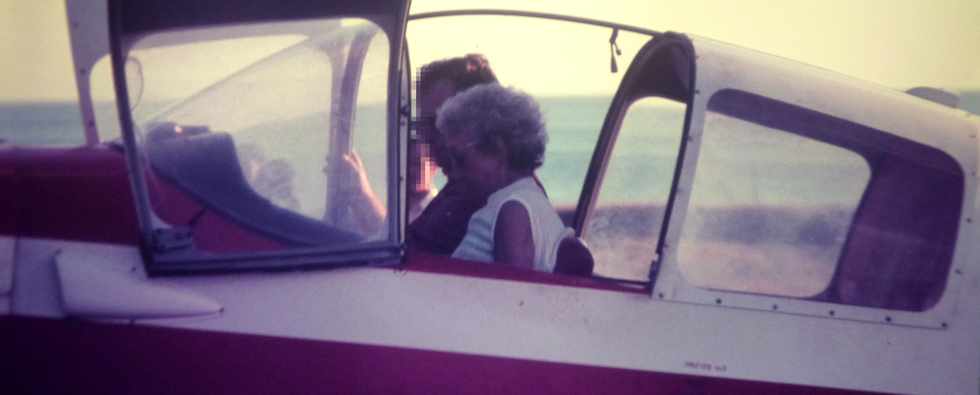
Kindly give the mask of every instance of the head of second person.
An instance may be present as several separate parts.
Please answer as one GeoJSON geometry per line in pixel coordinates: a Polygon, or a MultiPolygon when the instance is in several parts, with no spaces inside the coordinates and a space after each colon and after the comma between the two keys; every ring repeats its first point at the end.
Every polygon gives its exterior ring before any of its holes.
{"type": "Polygon", "coordinates": [[[545,148],[548,139],[543,119],[537,102],[526,93],[496,84],[483,84],[469,89],[448,99],[438,111],[436,127],[442,137],[447,160],[444,168],[451,179],[459,180],[476,193],[486,196],[524,177],[532,176],[535,170],[543,164],[545,148]]]}
{"type": "Polygon", "coordinates": [[[442,153],[442,145],[435,127],[435,116],[438,109],[445,101],[459,92],[480,84],[494,83],[498,80],[490,68],[486,58],[479,54],[469,54],[465,56],[435,61],[422,67],[418,77],[417,113],[419,117],[418,130],[419,142],[409,144],[409,165],[408,169],[409,191],[425,195],[432,187],[432,177],[436,167],[445,164],[445,157],[442,153]]]}

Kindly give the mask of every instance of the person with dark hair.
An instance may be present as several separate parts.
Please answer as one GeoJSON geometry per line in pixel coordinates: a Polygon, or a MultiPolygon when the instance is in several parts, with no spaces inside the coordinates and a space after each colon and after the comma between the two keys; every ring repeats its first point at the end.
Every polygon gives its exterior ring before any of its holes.
{"type": "MultiPolygon", "coordinates": [[[[485,203],[485,198],[471,193],[463,187],[446,171],[447,183],[438,193],[432,181],[437,168],[446,165],[443,145],[435,126],[435,115],[437,110],[447,99],[464,90],[480,84],[495,83],[497,79],[484,56],[477,54],[469,54],[465,56],[435,61],[422,67],[417,77],[417,110],[418,120],[415,124],[416,135],[409,140],[408,151],[407,185],[409,224],[405,233],[409,250],[441,255],[450,255],[462,239],[470,216],[485,203]]],[[[358,181],[362,201],[373,202],[378,201],[369,185],[359,158],[353,152],[345,156],[345,163],[362,176],[353,178],[358,181]]],[[[380,224],[385,216],[383,205],[377,204],[352,205],[360,208],[361,223],[372,222],[380,224]],[[363,221],[368,217],[376,218],[372,221],[363,221]]]]}
{"type": "Polygon", "coordinates": [[[554,270],[558,246],[562,239],[570,236],[571,230],[565,226],[534,176],[534,171],[543,164],[545,148],[548,137],[538,104],[528,95],[515,89],[502,87],[498,84],[484,84],[469,89],[449,99],[438,111],[436,126],[445,141],[444,147],[448,163],[442,168],[460,185],[473,194],[486,198],[486,205],[473,214],[468,223],[467,232],[451,256],[461,259],[486,262],[498,262],[549,273],[554,270]]]}
{"type": "Polygon", "coordinates": [[[418,77],[417,113],[419,118],[417,125],[417,141],[409,145],[409,167],[407,172],[409,184],[409,225],[406,232],[407,244],[413,250],[442,255],[450,255],[463,238],[470,216],[485,203],[485,197],[470,193],[449,173],[445,171],[446,158],[441,137],[435,126],[436,112],[445,101],[458,93],[477,85],[498,82],[484,55],[469,54],[465,56],[436,61],[423,66],[418,77]],[[448,181],[437,195],[432,180],[436,167],[442,167],[448,181]]]}

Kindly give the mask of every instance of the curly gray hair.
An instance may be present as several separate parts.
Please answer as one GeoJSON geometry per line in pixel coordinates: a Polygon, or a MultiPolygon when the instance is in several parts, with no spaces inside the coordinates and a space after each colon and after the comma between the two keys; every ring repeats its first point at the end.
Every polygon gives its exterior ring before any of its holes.
{"type": "Polygon", "coordinates": [[[498,138],[510,152],[509,166],[516,170],[534,170],[542,165],[548,137],[538,104],[533,98],[525,93],[513,88],[504,87],[496,83],[476,85],[448,99],[437,111],[436,127],[444,137],[469,131],[476,137],[479,149],[485,152],[496,152],[498,138]]]}

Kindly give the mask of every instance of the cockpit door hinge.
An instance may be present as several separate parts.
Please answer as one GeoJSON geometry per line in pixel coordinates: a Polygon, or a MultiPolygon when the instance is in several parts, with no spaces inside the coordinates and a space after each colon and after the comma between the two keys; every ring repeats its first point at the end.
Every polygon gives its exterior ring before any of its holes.
{"type": "Polygon", "coordinates": [[[153,233],[153,239],[152,241],[154,250],[158,253],[166,253],[186,249],[193,247],[193,231],[188,227],[174,227],[172,228],[165,228],[155,229],[153,233]]]}

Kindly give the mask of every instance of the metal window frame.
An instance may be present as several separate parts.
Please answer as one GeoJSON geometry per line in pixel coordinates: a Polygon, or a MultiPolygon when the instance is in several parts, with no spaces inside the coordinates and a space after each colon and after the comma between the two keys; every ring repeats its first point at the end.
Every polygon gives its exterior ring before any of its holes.
{"type": "Polygon", "coordinates": [[[375,0],[364,2],[349,1],[329,7],[322,4],[291,0],[251,4],[247,7],[230,6],[219,3],[202,3],[190,0],[167,1],[157,0],[133,2],[125,0],[109,0],[109,41],[115,94],[124,144],[131,149],[126,149],[127,169],[130,178],[140,230],[140,248],[147,274],[161,275],[341,267],[372,264],[390,265],[398,263],[403,253],[404,208],[401,202],[404,195],[404,181],[400,174],[404,155],[404,142],[401,136],[402,116],[398,110],[401,93],[402,53],[407,13],[407,2],[375,0]],[[210,27],[248,23],[295,21],[333,17],[356,17],[366,19],[377,25],[388,41],[387,128],[387,172],[389,191],[386,201],[389,213],[386,225],[388,229],[388,240],[338,247],[320,247],[298,248],[272,252],[223,254],[164,260],[154,255],[152,237],[157,220],[151,211],[145,173],[147,166],[137,144],[130,108],[125,75],[125,56],[131,43],[149,33],[180,28],[210,27]]]}

